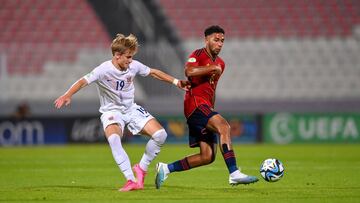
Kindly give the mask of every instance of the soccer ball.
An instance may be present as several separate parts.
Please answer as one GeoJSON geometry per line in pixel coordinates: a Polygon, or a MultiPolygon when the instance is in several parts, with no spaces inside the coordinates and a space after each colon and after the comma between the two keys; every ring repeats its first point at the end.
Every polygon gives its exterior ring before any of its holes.
{"type": "Polygon", "coordinates": [[[261,175],[266,181],[271,182],[275,182],[279,180],[283,177],[284,173],[284,169],[283,165],[280,160],[274,158],[270,158],[263,161],[260,168],[260,173],[261,175]]]}

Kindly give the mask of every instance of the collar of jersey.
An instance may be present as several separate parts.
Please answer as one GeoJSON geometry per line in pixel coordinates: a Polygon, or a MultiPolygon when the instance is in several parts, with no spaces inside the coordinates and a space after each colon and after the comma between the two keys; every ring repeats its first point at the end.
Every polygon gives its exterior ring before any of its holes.
{"type": "Polygon", "coordinates": [[[123,74],[121,75],[128,73],[130,68],[130,64],[129,67],[124,71],[119,70],[116,66],[115,68],[115,65],[111,63],[112,67],[118,71],[119,72],[121,73],[119,74],[123,74]]]}

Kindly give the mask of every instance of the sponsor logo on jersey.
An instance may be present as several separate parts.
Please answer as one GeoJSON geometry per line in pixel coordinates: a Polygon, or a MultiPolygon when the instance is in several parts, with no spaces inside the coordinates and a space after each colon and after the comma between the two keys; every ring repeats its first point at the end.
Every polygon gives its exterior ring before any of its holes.
{"type": "Polygon", "coordinates": [[[108,77],[110,76],[105,76],[106,81],[108,82],[112,81],[112,78],[108,77]]]}
{"type": "Polygon", "coordinates": [[[188,62],[192,62],[190,63],[196,62],[196,58],[192,57],[188,59],[188,62]]]}

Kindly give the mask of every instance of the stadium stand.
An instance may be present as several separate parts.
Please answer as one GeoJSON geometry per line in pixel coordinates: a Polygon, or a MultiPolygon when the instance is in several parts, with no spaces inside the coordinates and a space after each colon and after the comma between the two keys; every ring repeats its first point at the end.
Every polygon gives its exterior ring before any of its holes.
{"type": "MultiPolygon", "coordinates": [[[[74,81],[111,56],[109,46],[111,39],[117,33],[136,34],[142,46],[135,58],[153,67],[170,68],[163,71],[177,75],[182,75],[182,71],[178,69],[182,50],[173,47],[179,46],[179,40],[168,32],[162,31],[172,29],[164,25],[166,20],[161,13],[150,13],[150,9],[157,9],[157,5],[152,2],[112,0],[105,1],[97,0],[0,0],[0,26],[2,30],[0,34],[0,115],[8,115],[17,104],[25,101],[29,103],[32,109],[33,115],[40,115],[56,113],[50,103],[68,88],[74,81]],[[154,20],[156,16],[157,24],[151,24],[154,20]],[[158,50],[157,55],[153,50],[158,50]],[[165,22],[159,24],[160,20],[165,22]]],[[[136,93],[136,101],[144,101],[147,96],[156,97],[163,95],[167,98],[181,97],[180,91],[173,87],[150,79],[135,80],[137,88],[136,93]]],[[[92,114],[97,113],[98,105],[98,97],[96,91],[85,90],[78,93],[73,103],[77,108],[72,110],[71,114],[92,114]]],[[[65,114],[71,112],[64,109],[65,114]]]]}
{"type": "Polygon", "coordinates": [[[330,0],[325,1],[321,0],[302,1],[294,0],[214,0],[211,1],[205,0],[192,1],[188,0],[178,1],[174,0],[159,0],[165,11],[179,32],[181,36],[185,38],[198,37],[205,27],[210,24],[221,24],[227,31],[227,37],[277,37],[296,36],[303,37],[351,35],[353,24],[360,24],[359,13],[359,2],[355,0],[344,1],[330,0]]]}
{"type": "Polygon", "coordinates": [[[289,101],[306,101],[360,99],[360,62],[358,58],[360,54],[360,37],[358,33],[360,22],[360,1],[339,1],[333,0],[325,1],[317,0],[307,1],[285,0],[236,0],[208,1],[204,0],[192,1],[158,0],[171,22],[178,30],[179,35],[183,38],[188,53],[197,48],[203,46],[202,32],[208,25],[218,24],[225,28],[227,38],[221,55],[227,64],[227,68],[218,89],[218,98],[226,100],[255,101],[265,100],[274,101],[280,100],[289,101]]]}
{"type": "MultiPolygon", "coordinates": [[[[141,43],[141,49],[137,55],[141,61],[154,67],[166,67],[165,71],[181,78],[183,74],[182,63],[186,60],[181,58],[183,53],[189,54],[194,49],[203,46],[202,32],[209,24],[219,24],[226,29],[226,42],[221,55],[226,60],[227,68],[217,90],[218,102],[232,111],[252,110],[257,112],[283,109],[284,104],[310,101],[311,105],[305,102],[304,109],[315,106],[311,101],[325,101],[320,105],[339,100],[360,100],[360,65],[358,57],[360,53],[360,1],[354,0],[314,0],[308,1],[286,0],[205,0],[192,1],[160,0],[138,1],[112,0],[0,0],[0,92],[0,115],[4,115],[18,103],[25,100],[30,102],[36,114],[58,113],[53,111],[48,103],[69,87],[72,82],[109,56],[108,46],[112,36],[118,32],[137,34],[141,43]],[[260,102],[264,101],[276,102],[278,109],[260,102]],[[250,106],[257,103],[257,108],[250,106]]],[[[183,111],[172,106],[182,106],[179,92],[175,92],[173,87],[165,86],[150,79],[138,80],[137,98],[146,98],[146,103],[156,112],[183,111]],[[148,95],[156,98],[150,101],[148,95]]],[[[99,104],[95,91],[82,91],[77,97],[81,104],[76,106],[84,107],[82,100],[93,102],[91,107],[81,112],[86,112],[99,104]]]]}
{"type": "MultiPolygon", "coordinates": [[[[52,113],[58,113],[53,109],[52,101],[69,88],[74,81],[88,72],[95,66],[108,58],[111,54],[109,50],[110,37],[96,13],[86,0],[28,0],[24,1],[18,0],[0,0],[0,26],[2,30],[0,34],[0,105],[0,115],[10,115],[18,104],[24,102],[29,104],[34,115],[48,115],[52,113]]],[[[74,105],[78,111],[71,110],[75,113],[92,114],[97,112],[98,99],[95,87],[91,86],[77,94],[74,105]]],[[[70,109],[62,112],[69,115],[70,109]]],[[[142,90],[138,90],[139,95],[140,99],[142,90]]]]}
{"type": "Polygon", "coordinates": [[[48,61],[65,61],[70,62],[75,61],[79,49],[84,48],[92,49],[98,47],[108,47],[109,37],[102,26],[100,21],[85,0],[63,0],[51,1],[31,0],[23,1],[1,0],[0,19],[0,26],[2,30],[0,34],[0,51],[7,56],[7,73],[10,75],[16,74],[17,75],[42,74],[44,64],[48,61]]]}

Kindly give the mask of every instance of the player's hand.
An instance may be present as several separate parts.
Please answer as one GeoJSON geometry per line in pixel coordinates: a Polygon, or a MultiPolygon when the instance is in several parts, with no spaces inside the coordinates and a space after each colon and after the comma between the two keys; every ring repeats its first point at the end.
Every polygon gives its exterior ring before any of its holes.
{"type": "Polygon", "coordinates": [[[65,104],[65,106],[69,105],[71,102],[71,97],[65,94],[61,96],[54,101],[55,108],[59,109],[60,108],[65,104]]]}
{"type": "Polygon", "coordinates": [[[186,91],[190,90],[191,86],[191,85],[190,81],[184,80],[179,80],[177,84],[177,88],[178,87],[181,89],[186,91]]]}
{"type": "Polygon", "coordinates": [[[222,71],[222,69],[220,65],[212,65],[213,70],[212,73],[216,75],[221,75],[222,71]]]}

